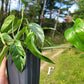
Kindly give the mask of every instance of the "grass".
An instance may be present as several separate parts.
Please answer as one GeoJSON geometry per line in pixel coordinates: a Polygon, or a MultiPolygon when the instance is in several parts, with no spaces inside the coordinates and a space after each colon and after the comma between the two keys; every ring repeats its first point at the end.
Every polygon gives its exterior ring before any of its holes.
{"type": "Polygon", "coordinates": [[[54,64],[48,64],[41,73],[40,76],[40,84],[84,84],[84,53],[77,49],[73,48],[72,49],[68,49],[66,50],[58,56],[54,58],[53,57],[53,61],[57,64],[52,65],[54,64]],[[51,75],[47,75],[48,71],[48,69],[51,65],[51,67],[55,67],[55,68],[51,73],[51,75]]]}

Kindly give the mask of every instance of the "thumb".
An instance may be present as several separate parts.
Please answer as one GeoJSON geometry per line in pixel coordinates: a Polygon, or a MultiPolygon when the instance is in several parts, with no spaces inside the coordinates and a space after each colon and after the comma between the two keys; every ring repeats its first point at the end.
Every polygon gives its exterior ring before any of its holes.
{"type": "Polygon", "coordinates": [[[0,74],[1,72],[4,76],[5,73],[6,63],[6,57],[4,57],[4,58],[1,65],[0,70],[0,74]]]}

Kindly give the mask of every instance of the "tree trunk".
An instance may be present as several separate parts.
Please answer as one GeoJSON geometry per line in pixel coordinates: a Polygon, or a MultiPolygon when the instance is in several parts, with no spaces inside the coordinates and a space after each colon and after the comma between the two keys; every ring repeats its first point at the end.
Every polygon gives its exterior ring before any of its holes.
{"type": "Polygon", "coordinates": [[[54,31],[53,29],[52,38],[53,40],[55,33],[57,26],[58,18],[60,14],[60,9],[62,5],[63,1],[64,0],[61,0],[60,7],[58,11],[56,22],[54,27],[55,29],[54,31]]]}
{"type": "Polygon", "coordinates": [[[50,20],[52,17],[52,10],[50,10],[50,20]]]}
{"type": "Polygon", "coordinates": [[[44,11],[46,4],[47,0],[45,0],[42,11],[41,15],[41,19],[40,26],[42,26],[42,21],[44,13],[44,11]]]}
{"type": "Polygon", "coordinates": [[[10,10],[11,4],[11,0],[9,0],[9,7],[8,16],[10,14],[10,10]]]}
{"type": "Polygon", "coordinates": [[[5,0],[5,17],[7,17],[7,10],[8,6],[7,8],[8,4],[8,0],[5,0]]]}
{"type": "Polygon", "coordinates": [[[1,26],[3,22],[3,18],[4,10],[4,0],[2,0],[1,5],[1,16],[2,14],[1,22],[1,26]]]}
{"type": "Polygon", "coordinates": [[[4,0],[2,0],[1,5],[1,12],[3,15],[4,7],[4,0]]]}

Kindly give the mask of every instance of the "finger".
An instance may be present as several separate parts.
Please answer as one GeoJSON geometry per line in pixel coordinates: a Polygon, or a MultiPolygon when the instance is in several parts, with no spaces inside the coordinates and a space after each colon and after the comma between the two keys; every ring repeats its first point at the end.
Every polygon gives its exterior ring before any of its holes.
{"type": "Polygon", "coordinates": [[[4,58],[1,65],[0,70],[1,71],[3,72],[1,73],[5,73],[6,63],[6,57],[4,57],[4,58]]]}
{"type": "Polygon", "coordinates": [[[6,83],[4,84],[8,84],[8,80],[7,77],[5,81],[6,83]]]}

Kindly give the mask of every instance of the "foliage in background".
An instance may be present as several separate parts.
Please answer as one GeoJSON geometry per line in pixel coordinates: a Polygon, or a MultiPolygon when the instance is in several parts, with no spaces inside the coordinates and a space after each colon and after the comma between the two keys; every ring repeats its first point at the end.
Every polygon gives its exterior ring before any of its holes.
{"type": "MultiPolygon", "coordinates": [[[[31,22],[35,22],[39,24],[40,24],[41,15],[44,2],[44,0],[35,0],[31,3],[33,4],[26,4],[24,15],[24,17],[28,19],[30,23],[31,22]]],[[[53,22],[51,22],[53,18],[53,21],[55,21],[54,20],[56,17],[58,12],[60,1],[61,0],[52,0],[52,4],[50,0],[48,0],[46,4],[44,16],[44,18],[42,18],[43,22],[43,25],[42,26],[48,27],[48,26],[54,28],[54,24],[55,26],[54,22],[53,22]],[[51,20],[47,22],[46,20],[46,25],[44,20],[46,19],[51,20]],[[46,13],[49,17],[45,16],[46,13]],[[50,26],[49,25],[50,23],[50,26]]],[[[19,17],[18,18],[22,17],[21,16],[21,12],[20,8],[24,7],[23,6],[23,5],[20,0],[17,1],[18,7],[21,7],[16,10],[10,10],[11,8],[11,3],[12,5],[11,0],[1,0],[1,7],[0,14],[2,17],[0,19],[0,24],[2,24],[4,20],[4,18],[10,14],[13,14],[19,17]]],[[[62,5],[63,7],[62,9],[61,7],[61,12],[60,17],[63,17],[64,18],[66,14],[64,13],[68,11],[68,10],[71,6],[71,5],[75,3],[74,0],[67,0],[69,1],[64,0],[62,5]],[[64,5],[66,5],[65,9],[64,6],[64,5]]]]}
{"type": "Polygon", "coordinates": [[[79,18],[84,19],[84,0],[76,0],[76,5],[77,3],[78,8],[75,12],[71,14],[73,18],[74,19],[75,19],[79,18]]]}

